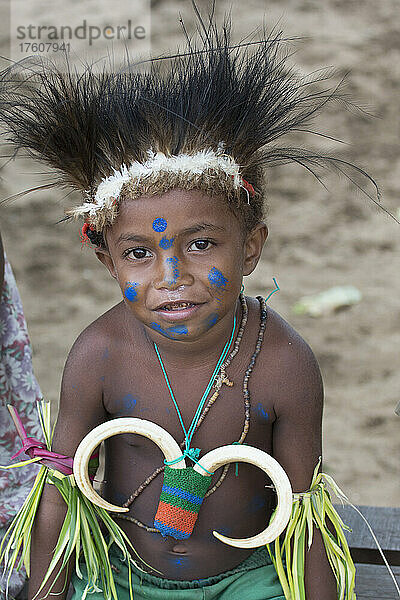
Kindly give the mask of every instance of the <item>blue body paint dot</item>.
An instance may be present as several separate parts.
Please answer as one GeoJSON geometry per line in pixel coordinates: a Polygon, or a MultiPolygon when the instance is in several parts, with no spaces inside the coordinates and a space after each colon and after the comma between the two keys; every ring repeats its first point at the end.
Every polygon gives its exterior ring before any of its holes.
{"type": "Polygon", "coordinates": [[[125,297],[128,301],[133,302],[137,300],[137,292],[136,288],[139,284],[135,282],[127,282],[124,292],[125,297]]]}
{"type": "Polygon", "coordinates": [[[260,494],[253,497],[249,505],[249,511],[252,513],[256,512],[260,510],[266,505],[266,501],[265,497],[260,494]]]}
{"type": "Polygon", "coordinates": [[[188,557],[184,556],[178,556],[180,557],[172,558],[171,561],[173,566],[180,568],[184,568],[188,566],[189,562],[188,557]]]}
{"type": "Polygon", "coordinates": [[[177,566],[181,566],[183,563],[182,559],[178,558],[176,559],[174,559],[174,564],[177,566]]]}
{"type": "Polygon", "coordinates": [[[214,267],[209,271],[208,278],[211,284],[216,286],[218,288],[226,287],[225,286],[228,280],[227,280],[219,270],[214,267]]]}
{"type": "Polygon", "coordinates": [[[255,410],[260,417],[265,420],[269,420],[269,416],[267,412],[263,407],[261,403],[258,403],[256,407],[255,406],[255,410]]]}
{"type": "Polygon", "coordinates": [[[117,491],[113,493],[114,499],[114,503],[115,501],[117,505],[122,505],[126,500],[126,496],[117,491]]]}
{"type": "Polygon", "coordinates": [[[105,376],[101,376],[100,379],[100,380],[104,382],[105,380],[105,376]]]}
{"type": "Polygon", "coordinates": [[[137,402],[137,400],[131,395],[133,394],[126,394],[122,399],[121,403],[123,408],[125,412],[131,411],[135,406],[137,402]]]}
{"type": "Polygon", "coordinates": [[[167,222],[164,218],[160,217],[154,220],[152,226],[154,231],[159,232],[163,232],[166,230],[167,226],[167,222]]]}
{"type": "Polygon", "coordinates": [[[171,248],[174,242],[175,237],[168,239],[168,238],[164,236],[160,241],[158,246],[165,250],[171,248]]]}
{"type": "Polygon", "coordinates": [[[102,357],[103,360],[104,358],[104,360],[108,358],[109,356],[109,351],[107,347],[106,347],[102,357]]]}

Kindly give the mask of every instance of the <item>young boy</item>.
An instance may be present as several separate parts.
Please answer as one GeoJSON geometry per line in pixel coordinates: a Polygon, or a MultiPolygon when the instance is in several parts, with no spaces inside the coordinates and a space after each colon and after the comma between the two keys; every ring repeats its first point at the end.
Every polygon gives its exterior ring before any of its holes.
{"type": "MultiPolygon", "coordinates": [[[[248,233],[223,198],[211,198],[200,191],[171,190],[164,194],[121,203],[118,217],[105,234],[106,247],[97,249],[96,253],[120,286],[124,300],[92,324],[79,337],[70,354],[64,372],[59,416],[53,448],[72,457],[82,437],[105,420],[123,416],[145,418],[162,426],[178,441],[183,435],[154,347],[156,342],[185,425],[189,425],[218,358],[231,332],[234,313],[239,321],[241,308],[238,300],[243,276],[254,271],[267,235],[266,225],[260,223],[248,233]],[[218,270],[226,284],[210,284],[210,274],[218,270]],[[159,248],[163,233],[175,241],[169,249],[159,248]],[[154,231],[156,219],[162,219],[168,224],[164,232],[154,231]],[[173,276],[170,260],[176,258],[179,272],[173,276]],[[184,334],[172,332],[177,325],[188,330],[184,334]]],[[[250,380],[252,408],[251,423],[246,442],[273,455],[287,472],[296,493],[308,489],[321,451],[322,383],[317,364],[311,350],[295,331],[269,308],[264,341],[250,380]]],[[[273,494],[265,489],[266,479],[251,467],[240,465],[238,479],[232,469],[219,489],[205,501],[193,533],[188,540],[179,541],[149,532],[128,521],[120,521],[140,556],[167,579],[188,581],[208,578],[236,568],[252,552],[220,545],[212,535],[212,530],[223,531],[237,537],[246,537],[263,529],[271,514],[273,494]]],[[[254,351],[259,330],[260,308],[257,299],[247,299],[249,314],[240,349],[229,370],[232,387],[223,387],[217,400],[194,437],[194,444],[204,453],[218,446],[231,443],[240,437],[244,418],[242,383],[244,373],[254,351]]],[[[142,437],[124,435],[113,438],[107,446],[105,498],[120,505],[163,461],[155,445],[142,437]]],[[[33,551],[31,586],[32,596],[41,582],[58,535],[64,505],[56,490],[46,489],[42,502],[33,551]]],[[[336,598],[336,587],[317,535],[307,560],[307,599],[336,598]]],[[[235,591],[225,590],[226,598],[284,598],[275,581],[272,595],[268,595],[271,575],[260,565],[260,584],[255,571],[234,583],[235,591]],[[261,588],[253,596],[249,585],[261,588]]],[[[147,487],[132,505],[132,515],[144,523],[152,523],[160,495],[161,479],[147,487]]],[[[140,587],[135,588],[135,598],[141,598],[140,587]]],[[[179,597],[171,590],[169,598],[179,597]]]]}
{"type": "MultiPolygon", "coordinates": [[[[310,348],[285,320],[260,300],[241,296],[243,277],[255,271],[268,231],[263,219],[263,166],[285,160],[314,165],[316,154],[271,145],[279,136],[305,122],[327,98],[326,92],[310,91],[286,69],[279,51],[279,39],[266,39],[252,55],[231,48],[228,37],[220,36],[211,23],[202,50],[191,45],[163,75],[154,68],[149,75],[84,73],[80,78],[47,69],[39,74],[40,92],[24,93],[10,92],[14,105],[2,116],[15,145],[35,152],[62,174],[57,183],[68,183],[85,192],[85,202],[71,212],[85,217],[83,237],[92,242],[97,256],[121,289],[122,301],[90,325],[75,342],[65,366],[58,419],[52,449],[71,457],[84,437],[98,425],[119,417],[135,417],[157,423],[180,443],[185,437],[210,378],[227,342],[227,359],[213,397],[185,452],[193,462],[213,448],[242,442],[271,454],[288,474],[294,493],[307,492],[321,453],[322,383],[318,365],[310,348]]],[[[285,595],[266,549],[241,549],[220,543],[212,534],[215,530],[235,538],[247,538],[266,528],[276,502],[263,472],[247,464],[232,465],[220,484],[205,499],[192,534],[184,540],[161,534],[154,524],[162,485],[161,477],[148,477],[163,466],[163,457],[156,445],[140,435],[124,434],[106,440],[104,498],[115,504],[131,507],[124,517],[114,516],[147,566],[143,574],[134,567],[133,586],[135,599],[284,599],[285,595]]],[[[55,486],[45,486],[34,530],[29,598],[33,598],[44,578],[65,516],[65,504],[55,486]]],[[[305,581],[307,600],[337,599],[336,583],[317,528],[306,556],[305,581]]],[[[111,551],[118,598],[128,598],[128,567],[111,551]]],[[[75,598],[81,598],[86,584],[74,574],[75,598]]],[[[52,591],[66,597],[63,576],[52,591]]],[[[48,584],[38,596],[48,598],[48,584]]],[[[91,597],[104,598],[101,591],[91,597]]]]}

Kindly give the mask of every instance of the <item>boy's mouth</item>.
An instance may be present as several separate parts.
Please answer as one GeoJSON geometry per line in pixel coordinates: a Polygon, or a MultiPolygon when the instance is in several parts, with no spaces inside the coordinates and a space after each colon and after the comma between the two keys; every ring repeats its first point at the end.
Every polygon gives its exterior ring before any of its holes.
{"type": "Polygon", "coordinates": [[[187,309],[196,306],[196,304],[190,302],[182,301],[177,301],[173,302],[169,302],[162,305],[157,308],[156,310],[167,311],[177,311],[187,309]]]}
{"type": "Polygon", "coordinates": [[[162,315],[163,319],[173,322],[188,319],[192,317],[195,312],[200,308],[201,304],[195,303],[188,301],[181,300],[177,301],[172,301],[164,303],[158,306],[154,311],[162,315]]]}

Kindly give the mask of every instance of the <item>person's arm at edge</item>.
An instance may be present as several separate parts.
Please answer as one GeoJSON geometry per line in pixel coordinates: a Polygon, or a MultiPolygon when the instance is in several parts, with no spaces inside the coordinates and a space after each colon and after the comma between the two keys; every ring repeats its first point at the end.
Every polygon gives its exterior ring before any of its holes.
{"type": "Polygon", "coordinates": [[[3,290],[4,278],[4,267],[5,263],[4,256],[4,252],[1,235],[1,231],[0,234],[0,300],[2,295],[3,290]]]}
{"type": "MultiPolygon", "coordinates": [[[[78,339],[71,351],[64,370],[60,401],[60,407],[52,446],[53,450],[69,456],[73,456],[79,443],[88,432],[106,419],[102,398],[102,384],[97,367],[101,361],[97,360],[103,351],[97,335],[87,330],[78,339]]],[[[66,505],[57,489],[52,485],[46,483],[43,493],[33,531],[31,553],[31,574],[29,582],[29,600],[34,597],[43,580],[57,542],[66,511],[66,505]]],[[[66,576],[65,570],[53,589],[51,594],[58,593],[57,600],[65,600],[68,591],[70,575],[66,576]]],[[[40,599],[55,598],[48,594],[49,587],[54,580],[54,576],[39,594],[40,599]]]]}
{"type": "MultiPolygon", "coordinates": [[[[274,425],[273,436],[273,454],[288,474],[294,493],[303,492],[309,489],[314,470],[322,453],[323,382],[317,362],[310,348],[300,337],[296,335],[280,363],[284,371],[283,376],[285,383],[283,394],[278,400],[276,408],[277,419],[274,425]]],[[[313,542],[309,552],[306,547],[305,574],[306,600],[337,600],[337,590],[336,581],[328,561],[320,532],[315,526],[313,542]]]]}

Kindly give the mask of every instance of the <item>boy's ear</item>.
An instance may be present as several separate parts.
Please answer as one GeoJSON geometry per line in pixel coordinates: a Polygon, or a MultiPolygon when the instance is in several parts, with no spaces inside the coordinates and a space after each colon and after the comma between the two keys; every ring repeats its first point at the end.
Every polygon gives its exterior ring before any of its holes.
{"type": "Polygon", "coordinates": [[[115,279],[117,279],[117,276],[114,264],[111,256],[108,250],[104,248],[99,247],[95,249],[95,253],[97,257],[105,266],[108,270],[111,276],[115,279]]]}
{"type": "Polygon", "coordinates": [[[260,223],[247,235],[245,243],[243,274],[248,275],[252,273],[257,265],[260,258],[263,247],[268,235],[268,229],[265,223],[260,223]]]}

